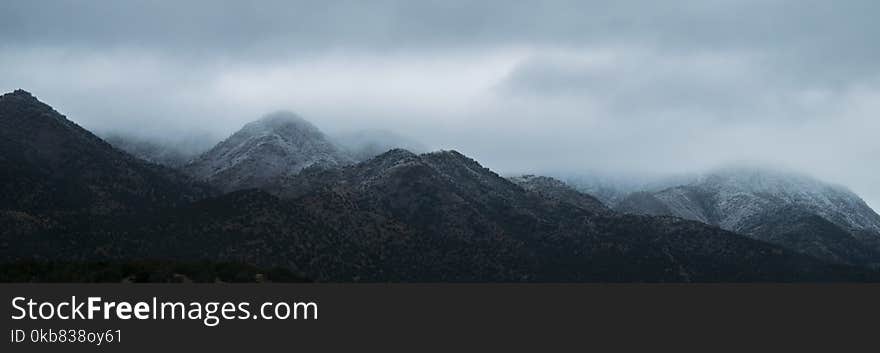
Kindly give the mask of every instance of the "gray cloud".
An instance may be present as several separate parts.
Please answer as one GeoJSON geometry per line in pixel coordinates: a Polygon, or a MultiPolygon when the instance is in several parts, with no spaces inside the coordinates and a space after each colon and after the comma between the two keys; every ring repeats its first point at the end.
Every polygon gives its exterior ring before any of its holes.
{"type": "Polygon", "coordinates": [[[434,148],[456,148],[503,172],[545,172],[681,173],[734,161],[749,160],[783,164],[853,188],[876,207],[880,206],[880,188],[875,181],[880,158],[880,121],[880,41],[880,27],[875,24],[880,2],[855,0],[843,2],[799,0],[559,1],[264,1],[254,4],[238,1],[58,1],[0,2],[0,90],[27,89],[86,127],[100,131],[135,131],[142,135],[184,138],[198,133],[221,137],[266,112],[282,109],[295,110],[332,134],[365,129],[386,129],[410,136],[434,148]]]}

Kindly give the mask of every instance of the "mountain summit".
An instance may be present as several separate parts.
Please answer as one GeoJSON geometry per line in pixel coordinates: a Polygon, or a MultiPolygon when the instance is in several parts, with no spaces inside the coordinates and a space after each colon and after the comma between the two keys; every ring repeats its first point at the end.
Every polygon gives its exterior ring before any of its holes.
{"type": "Polygon", "coordinates": [[[277,112],[247,124],[237,132],[185,166],[184,170],[195,177],[206,181],[225,191],[232,191],[263,186],[275,178],[293,175],[310,166],[336,167],[353,163],[352,159],[330,142],[322,132],[309,122],[292,113],[286,112],[277,112]]]}

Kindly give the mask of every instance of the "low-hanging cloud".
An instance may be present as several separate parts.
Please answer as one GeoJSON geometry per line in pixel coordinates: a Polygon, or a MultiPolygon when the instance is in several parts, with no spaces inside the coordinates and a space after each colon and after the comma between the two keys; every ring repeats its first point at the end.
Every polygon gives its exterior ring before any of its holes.
{"type": "Polygon", "coordinates": [[[27,89],[86,128],[98,131],[119,131],[172,139],[204,133],[218,139],[267,112],[285,108],[297,112],[332,134],[367,129],[392,130],[434,148],[455,148],[502,172],[668,174],[694,171],[743,160],[780,164],[849,186],[878,208],[880,187],[875,181],[880,157],[880,47],[875,16],[880,10],[878,1],[843,2],[778,0],[592,1],[262,1],[255,5],[243,2],[61,1],[0,3],[0,90],[27,89]]]}

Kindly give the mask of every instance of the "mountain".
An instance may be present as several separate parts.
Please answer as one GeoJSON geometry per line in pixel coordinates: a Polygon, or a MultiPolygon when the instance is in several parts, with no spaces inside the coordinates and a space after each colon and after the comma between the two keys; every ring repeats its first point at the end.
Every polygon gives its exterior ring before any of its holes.
{"type": "Polygon", "coordinates": [[[263,186],[275,178],[297,174],[303,169],[312,166],[336,167],[352,163],[353,159],[347,155],[327,139],[323,133],[310,123],[291,113],[279,112],[265,116],[261,119],[247,124],[241,129],[184,167],[185,172],[199,179],[206,181],[224,191],[232,191],[263,186]]]}
{"type": "Polygon", "coordinates": [[[182,205],[205,196],[210,192],[207,188],[170,169],[147,163],[118,150],[40,101],[26,91],[17,90],[0,97],[0,210],[6,210],[6,218],[26,222],[36,214],[55,212],[73,212],[100,215],[140,212],[182,205]],[[13,218],[9,212],[19,215],[13,218]]]}
{"type": "Polygon", "coordinates": [[[522,187],[528,191],[536,193],[542,197],[560,202],[564,202],[595,212],[605,212],[610,211],[601,201],[590,195],[578,191],[559,180],[550,177],[530,175],[522,175],[522,176],[507,178],[522,187]]]}
{"type": "Polygon", "coordinates": [[[670,215],[714,225],[758,239],[776,243],[824,259],[846,263],[871,263],[880,261],[877,244],[880,240],[880,216],[855,194],[843,187],[822,182],[807,176],[765,168],[745,167],[731,167],[708,173],[687,184],[650,192],[633,193],[617,205],[616,210],[627,213],[650,215],[670,215]]]}

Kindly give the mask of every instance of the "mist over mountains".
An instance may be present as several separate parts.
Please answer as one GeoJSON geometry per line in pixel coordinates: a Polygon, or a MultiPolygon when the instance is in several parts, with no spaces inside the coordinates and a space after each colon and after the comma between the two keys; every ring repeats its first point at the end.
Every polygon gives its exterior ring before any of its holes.
{"type": "Polygon", "coordinates": [[[434,149],[458,149],[505,174],[548,174],[567,182],[569,174],[606,174],[617,178],[707,171],[729,161],[752,161],[785,166],[852,189],[871,206],[880,209],[880,186],[875,179],[880,153],[880,103],[880,44],[876,39],[874,13],[880,12],[880,3],[872,1],[812,2],[806,7],[802,0],[623,2],[544,0],[471,2],[390,0],[369,4],[346,1],[270,1],[263,4],[199,1],[177,4],[93,0],[89,3],[6,1],[0,7],[0,92],[25,87],[103,138],[106,132],[130,134],[172,144],[189,134],[211,136],[209,148],[260,116],[279,108],[293,109],[330,136],[360,130],[392,130],[434,149]]]}
{"type": "Polygon", "coordinates": [[[162,148],[134,148],[145,143],[116,137],[112,146],[22,90],[0,96],[0,154],[2,202],[0,206],[0,256],[9,264],[33,261],[63,261],[68,264],[131,261],[240,263],[247,278],[257,268],[278,268],[293,274],[291,278],[324,281],[676,281],[873,281],[880,278],[873,268],[878,261],[880,217],[851,191],[807,177],[768,170],[740,170],[720,171],[679,185],[630,193],[611,204],[554,178],[532,175],[503,177],[461,153],[453,150],[419,153],[395,147],[376,155],[376,150],[407,142],[392,135],[367,133],[346,145],[330,138],[305,119],[290,113],[273,113],[248,124],[204,153],[185,159],[162,148]],[[392,136],[389,140],[371,142],[362,136],[392,136]]]}
{"type": "Polygon", "coordinates": [[[149,162],[173,168],[183,167],[193,159],[213,147],[217,142],[207,136],[189,136],[179,139],[160,139],[138,136],[130,133],[116,132],[104,132],[97,135],[115,147],[134,156],[149,162]]]}

